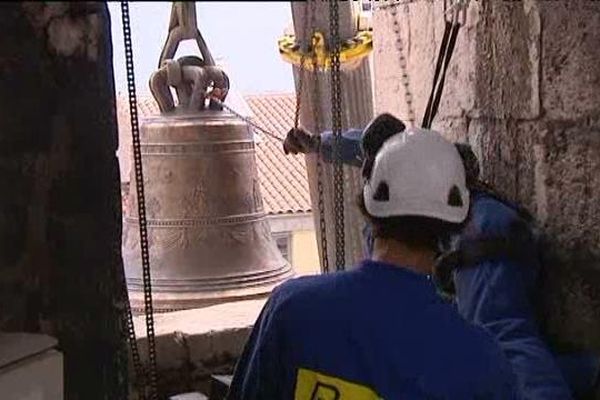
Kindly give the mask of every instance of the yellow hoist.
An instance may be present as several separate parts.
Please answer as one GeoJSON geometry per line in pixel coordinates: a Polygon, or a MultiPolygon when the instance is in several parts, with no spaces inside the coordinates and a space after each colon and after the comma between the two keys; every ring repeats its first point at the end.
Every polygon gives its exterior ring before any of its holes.
{"type": "MultiPolygon", "coordinates": [[[[371,30],[360,30],[353,38],[343,41],[340,46],[340,63],[345,64],[354,64],[369,55],[373,48],[373,36],[371,30]]],[[[301,50],[301,46],[296,40],[295,34],[286,34],[278,41],[279,51],[283,60],[296,66],[301,67],[303,58],[308,55],[301,50]]],[[[329,70],[331,66],[331,55],[327,50],[323,33],[317,31],[313,33],[312,41],[312,48],[316,62],[316,68],[320,70],[329,70]]],[[[304,67],[310,71],[314,71],[315,65],[309,64],[304,67]]]]}

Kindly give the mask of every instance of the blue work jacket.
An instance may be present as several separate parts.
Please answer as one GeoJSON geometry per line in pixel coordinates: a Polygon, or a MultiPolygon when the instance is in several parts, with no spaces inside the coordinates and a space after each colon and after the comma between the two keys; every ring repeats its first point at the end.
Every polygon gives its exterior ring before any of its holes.
{"type": "Polygon", "coordinates": [[[520,217],[514,208],[485,193],[476,192],[471,194],[471,204],[469,218],[460,239],[465,241],[486,238],[505,238],[509,240],[517,240],[513,232],[519,231],[519,241],[517,245],[529,250],[518,261],[507,257],[501,257],[482,262],[471,268],[459,268],[455,274],[456,300],[459,313],[468,321],[487,330],[495,337],[510,360],[524,399],[572,399],[571,392],[555,358],[541,337],[533,305],[537,286],[537,279],[540,267],[536,242],[531,231],[527,229],[527,222],[520,217]]]}
{"type": "Polygon", "coordinates": [[[402,267],[365,260],[356,270],[319,276],[304,277],[285,282],[274,291],[255,324],[236,369],[228,400],[297,400],[336,399],[341,400],[418,399],[488,399],[509,400],[519,398],[513,373],[505,356],[490,335],[463,320],[453,307],[442,301],[428,276],[416,273],[402,267]]]}
{"type": "MultiPolygon", "coordinates": [[[[361,147],[360,146],[362,134],[362,130],[358,129],[350,129],[343,132],[340,138],[340,146],[341,160],[343,164],[359,167],[361,166],[363,160],[361,147]]],[[[334,156],[334,141],[335,139],[332,132],[326,131],[321,136],[321,140],[320,153],[323,160],[330,163],[333,162],[334,156]]]]}

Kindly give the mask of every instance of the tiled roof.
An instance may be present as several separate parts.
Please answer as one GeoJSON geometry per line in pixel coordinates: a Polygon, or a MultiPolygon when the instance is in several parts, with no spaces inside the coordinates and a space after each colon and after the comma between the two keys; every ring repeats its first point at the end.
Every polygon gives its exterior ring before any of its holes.
{"type": "MultiPolygon", "coordinates": [[[[258,169],[265,206],[270,213],[285,213],[306,212],[310,211],[311,207],[306,167],[304,156],[284,155],[281,142],[267,135],[260,134],[262,141],[256,144],[258,169]]],[[[252,112],[253,120],[256,124],[283,138],[294,122],[295,96],[290,94],[266,94],[248,96],[244,97],[252,112]]]]}
{"type": "MultiPolygon", "coordinates": [[[[310,212],[311,206],[305,161],[303,156],[284,155],[281,142],[260,132],[256,132],[260,138],[256,145],[258,173],[261,185],[261,189],[266,211],[270,214],[281,214],[310,212]]],[[[260,94],[243,97],[250,109],[253,121],[260,126],[283,138],[293,124],[295,105],[295,96],[291,94],[260,94]]],[[[118,153],[120,161],[123,182],[129,181],[130,157],[126,150],[131,146],[131,138],[127,97],[121,93],[117,98],[117,111],[119,126],[119,136],[120,144],[118,153]]],[[[141,118],[159,113],[157,105],[151,95],[138,95],[138,111],[141,118]]]]}

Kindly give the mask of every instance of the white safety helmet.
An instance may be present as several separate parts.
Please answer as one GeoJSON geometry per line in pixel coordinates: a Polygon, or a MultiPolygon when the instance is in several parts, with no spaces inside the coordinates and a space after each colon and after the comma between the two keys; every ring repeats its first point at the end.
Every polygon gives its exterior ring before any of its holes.
{"type": "Polygon", "coordinates": [[[388,139],[377,153],[370,178],[365,184],[363,193],[366,209],[371,216],[380,217],[420,216],[433,218],[453,223],[461,223],[466,219],[469,207],[469,192],[466,186],[464,165],[454,145],[435,131],[411,128],[388,139]]]}

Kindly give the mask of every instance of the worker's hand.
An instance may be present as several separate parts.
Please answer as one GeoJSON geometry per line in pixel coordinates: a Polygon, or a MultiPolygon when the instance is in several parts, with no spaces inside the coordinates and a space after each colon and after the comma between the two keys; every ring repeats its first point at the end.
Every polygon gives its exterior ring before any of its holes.
{"type": "Polygon", "coordinates": [[[209,92],[211,93],[208,93],[208,97],[212,99],[216,99],[222,102],[223,102],[228,92],[226,89],[214,88],[214,89],[209,92]]]}
{"type": "Polygon", "coordinates": [[[304,130],[300,128],[292,128],[287,134],[285,139],[283,143],[283,148],[286,155],[290,153],[295,155],[299,153],[307,154],[308,153],[317,152],[319,146],[318,137],[311,135],[304,130]]]}

